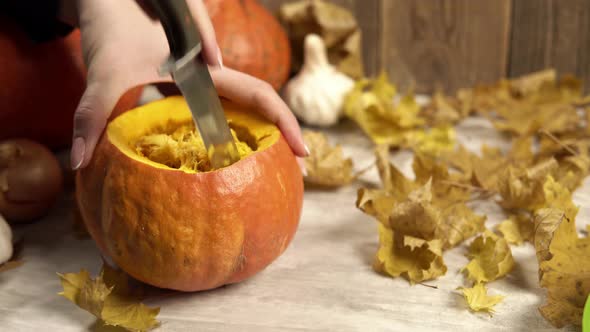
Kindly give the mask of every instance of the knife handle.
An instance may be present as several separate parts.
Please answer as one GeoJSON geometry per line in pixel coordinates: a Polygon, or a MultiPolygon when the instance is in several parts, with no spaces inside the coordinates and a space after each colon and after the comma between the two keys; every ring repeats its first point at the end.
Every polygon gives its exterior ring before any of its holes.
{"type": "Polygon", "coordinates": [[[180,59],[196,47],[201,47],[201,39],[190,11],[185,0],[148,0],[150,7],[160,20],[164,28],[167,38],[171,55],[176,61],[180,59]]]}

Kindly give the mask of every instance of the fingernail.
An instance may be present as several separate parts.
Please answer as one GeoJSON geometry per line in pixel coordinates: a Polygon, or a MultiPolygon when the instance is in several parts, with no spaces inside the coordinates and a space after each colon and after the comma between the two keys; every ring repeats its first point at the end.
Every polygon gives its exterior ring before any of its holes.
{"type": "Polygon", "coordinates": [[[304,145],[305,153],[306,151],[306,156],[309,156],[310,154],[310,150],[307,145],[304,145]]]}
{"type": "Polygon", "coordinates": [[[307,172],[303,158],[297,157],[296,158],[297,162],[299,165],[301,171],[303,175],[303,176],[307,176],[307,172]]]}
{"type": "Polygon", "coordinates": [[[82,137],[78,137],[76,138],[75,138],[72,145],[71,154],[71,165],[73,170],[77,170],[82,164],[84,159],[85,151],[85,142],[83,138],[82,137]]]}
{"type": "Polygon", "coordinates": [[[222,54],[220,49],[218,46],[217,51],[218,65],[219,65],[222,70],[223,68],[223,63],[222,54]]]}

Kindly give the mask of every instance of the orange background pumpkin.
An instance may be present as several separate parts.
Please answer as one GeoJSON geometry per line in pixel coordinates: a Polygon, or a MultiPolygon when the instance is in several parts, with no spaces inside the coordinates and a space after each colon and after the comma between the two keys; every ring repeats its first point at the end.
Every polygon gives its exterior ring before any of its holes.
{"type": "Polygon", "coordinates": [[[263,6],[257,0],[204,0],[216,32],[216,36],[223,56],[224,66],[244,72],[268,82],[277,90],[283,86],[289,76],[291,61],[291,51],[289,41],[286,33],[276,18],[263,6]]]}
{"type": "MultiPolygon", "coordinates": [[[[68,146],[71,142],[73,129],[73,114],[85,89],[86,81],[86,69],[83,62],[79,30],[75,30],[65,37],[38,44],[33,43],[24,32],[12,20],[2,17],[0,21],[0,139],[13,138],[29,138],[52,148],[60,148],[68,146]]],[[[137,89],[120,101],[120,106],[128,108],[135,104],[142,91],[137,89]]]]}

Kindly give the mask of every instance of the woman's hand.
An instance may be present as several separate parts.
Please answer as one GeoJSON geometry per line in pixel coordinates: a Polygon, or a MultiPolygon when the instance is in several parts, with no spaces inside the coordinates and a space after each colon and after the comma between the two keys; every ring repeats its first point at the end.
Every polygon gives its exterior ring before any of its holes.
{"type": "MultiPolygon", "coordinates": [[[[130,88],[138,85],[156,81],[171,80],[171,77],[162,78],[158,74],[158,69],[170,53],[164,31],[159,21],[151,19],[143,10],[136,0],[64,0],[63,17],[70,23],[77,23],[81,31],[84,59],[88,69],[87,86],[74,116],[74,128],[71,158],[72,169],[79,169],[87,165],[113,108],[121,95],[130,88]]],[[[241,105],[253,107],[260,112],[279,127],[295,154],[301,157],[307,154],[298,123],[292,113],[270,85],[251,76],[222,67],[221,54],[216,42],[214,30],[205,8],[201,0],[187,0],[197,24],[203,41],[203,56],[209,67],[215,85],[220,95],[241,105]]]]}

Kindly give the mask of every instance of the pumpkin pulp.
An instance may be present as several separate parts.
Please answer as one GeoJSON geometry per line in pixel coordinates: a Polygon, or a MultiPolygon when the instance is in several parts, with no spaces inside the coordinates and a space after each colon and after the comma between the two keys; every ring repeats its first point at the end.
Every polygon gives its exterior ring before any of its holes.
{"type": "MultiPolygon", "coordinates": [[[[107,134],[111,142],[130,158],[150,165],[154,167],[181,171],[187,173],[193,173],[213,171],[210,165],[204,143],[196,129],[188,106],[181,97],[175,96],[151,103],[148,111],[147,106],[142,106],[115,119],[108,127],[107,134]],[[141,122],[142,126],[133,125],[141,122]]],[[[266,149],[277,142],[280,134],[275,126],[251,113],[235,112],[230,109],[225,111],[228,122],[241,159],[245,158],[252,154],[266,149]]]]}

